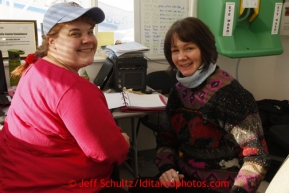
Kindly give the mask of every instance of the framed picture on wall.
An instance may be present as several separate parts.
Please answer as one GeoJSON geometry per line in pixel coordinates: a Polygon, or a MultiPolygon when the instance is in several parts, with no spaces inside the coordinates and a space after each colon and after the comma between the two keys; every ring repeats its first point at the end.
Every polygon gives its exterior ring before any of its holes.
{"type": "Polygon", "coordinates": [[[16,49],[24,51],[24,54],[19,56],[21,57],[25,57],[29,54],[35,52],[38,44],[37,31],[37,25],[36,20],[0,20],[0,50],[2,51],[3,57],[4,58],[8,58],[8,50],[11,49],[16,49]]]}

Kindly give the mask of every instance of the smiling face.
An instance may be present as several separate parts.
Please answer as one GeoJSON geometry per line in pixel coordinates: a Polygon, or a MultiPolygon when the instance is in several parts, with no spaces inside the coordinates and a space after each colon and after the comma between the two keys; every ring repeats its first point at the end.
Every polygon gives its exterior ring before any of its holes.
{"type": "Polygon", "coordinates": [[[65,68],[74,72],[77,72],[80,68],[84,67],[93,63],[94,57],[97,47],[97,42],[96,38],[93,33],[93,26],[84,20],[75,20],[64,25],[60,30],[56,38],[48,38],[49,46],[49,50],[47,55],[47,59],[53,63],[57,65],[65,68]]]}
{"type": "Polygon", "coordinates": [[[182,75],[186,77],[192,75],[198,70],[202,63],[201,52],[200,48],[194,43],[190,42],[183,42],[179,40],[177,35],[175,33],[173,36],[173,43],[171,46],[171,50],[172,60],[177,69],[181,72],[182,75]]]}
{"type": "Polygon", "coordinates": [[[217,50],[215,44],[215,39],[213,34],[210,30],[207,25],[197,18],[193,17],[188,17],[175,21],[167,32],[165,37],[164,44],[164,54],[169,64],[169,71],[173,72],[178,69],[184,76],[190,76],[195,73],[198,68],[202,65],[201,72],[207,71],[210,65],[217,62],[218,55],[217,50]]]}

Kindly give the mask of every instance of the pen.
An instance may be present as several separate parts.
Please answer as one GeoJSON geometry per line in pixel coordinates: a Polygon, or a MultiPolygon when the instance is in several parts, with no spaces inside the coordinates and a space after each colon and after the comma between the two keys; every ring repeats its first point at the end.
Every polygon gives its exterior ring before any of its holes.
{"type": "Polygon", "coordinates": [[[107,89],[109,90],[105,91],[105,93],[110,93],[111,91],[111,89],[107,89]]]}
{"type": "MultiPolygon", "coordinates": [[[[168,183],[168,188],[171,188],[171,186],[175,179],[174,178],[173,176],[172,178],[169,184],[168,183]]],[[[180,174],[178,173],[180,172],[176,171],[177,174],[180,174]]]]}
{"type": "MultiPolygon", "coordinates": [[[[174,177],[173,176],[170,182],[172,183],[174,181],[174,177]]],[[[176,171],[177,174],[180,174],[178,173],[180,172],[176,171]]]]}
{"type": "Polygon", "coordinates": [[[137,94],[143,95],[146,94],[138,91],[133,91],[129,90],[128,92],[134,93],[137,94]]]}
{"type": "Polygon", "coordinates": [[[143,93],[139,91],[134,91],[131,89],[123,89],[123,91],[130,92],[131,93],[144,95],[146,93],[143,93]]]}

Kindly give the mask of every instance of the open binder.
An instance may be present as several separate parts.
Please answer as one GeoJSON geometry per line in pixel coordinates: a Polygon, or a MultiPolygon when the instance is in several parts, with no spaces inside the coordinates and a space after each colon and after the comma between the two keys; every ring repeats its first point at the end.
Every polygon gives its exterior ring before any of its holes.
{"type": "Polygon", "coordinates": [[[117,93],[104,93],[105,96],[108,104],[109,109],[118,108],[120,107],[121,111],[127,112],[140,111],[164,111],[166,107],[167,99],[166,97],[160,94],[138,94],[125,91],[117,93]]]}

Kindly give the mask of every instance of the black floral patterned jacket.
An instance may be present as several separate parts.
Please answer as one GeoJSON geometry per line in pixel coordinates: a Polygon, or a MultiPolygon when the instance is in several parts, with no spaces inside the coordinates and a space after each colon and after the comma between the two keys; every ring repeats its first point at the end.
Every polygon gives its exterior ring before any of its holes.
{"type": "Polygon", "coordinates": [[[217,67],[213,74],[197,88],[191,89],[184,86],[179,82],[172,89],[169,96],[166,112],[166,116],[162,122],[161,129],[157,137],[157,148],[158,152],[155,162],[161,173],[172,168],[178,170],[187,177],[209,183],[214,182],[227,182],[231,185],[215,188],[216,191],[223,192],[255,192],[258,188],[269,166],[270,161],[261,123],[256,102],[252,94],[242,87],[231,75],[217,67]]]}

